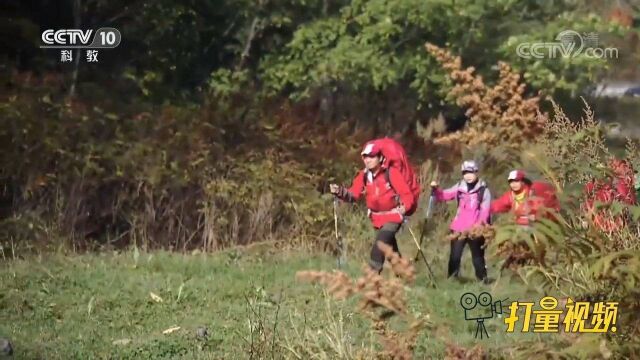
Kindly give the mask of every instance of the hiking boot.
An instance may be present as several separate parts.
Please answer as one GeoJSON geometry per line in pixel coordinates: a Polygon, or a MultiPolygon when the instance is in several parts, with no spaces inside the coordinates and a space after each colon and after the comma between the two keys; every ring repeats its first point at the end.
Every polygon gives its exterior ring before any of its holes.
{"type": "Polygon", "coordinates": [[[485,278],[481,280],[485,285],[488,285],[494,282],[494,280],[489,278],[490,277],[485,277],[485,278]]]}

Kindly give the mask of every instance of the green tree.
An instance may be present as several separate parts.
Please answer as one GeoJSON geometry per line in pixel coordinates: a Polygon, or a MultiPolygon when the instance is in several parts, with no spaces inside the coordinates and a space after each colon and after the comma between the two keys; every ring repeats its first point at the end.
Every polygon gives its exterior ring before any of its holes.
{"type": "Polygon", "coordinates": [[[424,44],[428,41],[445,47],[462,56],[467,65],[476,67],[479,74],[496,76],[494,69],[498,60],[507,60],[524,73],[526,80],[536,88],[543,88],[552,94],[564,92],[574,94],[593,79],[595,74],[607,65],[604,61],[589,59],[584,56],[568,59],[531,60],[519,58],[514,50],[521,41],[553,41],[557,33],[564,29],[573,29],[580,32],[609,30],[601,18],[592,14],[582,13],[576,1],[555,1],[527,2],[511,0],[414,0],[396,1],[374,0],[353,0],[336,15],[316,20],[302,26],[280,53],[267,56],[261,68],[266,83],[272,92],[285,92],[296,99],[308,97],[316,90],[328,87],[335,89],[341,87],[357,92],[369,89],[380,92],[401,90],[404,96],[415,97],[419,106],[437,107],[443,98],[447,85],[441,70],[425,51],[424,44]]]}

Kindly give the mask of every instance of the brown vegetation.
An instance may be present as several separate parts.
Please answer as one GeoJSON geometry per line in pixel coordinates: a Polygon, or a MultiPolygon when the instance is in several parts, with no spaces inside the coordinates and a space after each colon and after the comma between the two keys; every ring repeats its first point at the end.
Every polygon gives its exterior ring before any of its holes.
{"type": "Polygon", "coordinates": [[[461,57],[453,55],[447,50],[428,43],[426,47],[427,51],[434,56],[448,74],[454,85],[448,95],[455,100],[457,105],[466,109],[466,115],[469,119],[464,129],[458,132],[443,136],[436,141],[441,144],[450,144],[461,143],[471,146],[482,144],[489,146],[502,145],[519,149],[522,145],[540,135],[543,130],[545,117],[540,114],[539,108],[540,96],[529,96],[526,92],[526,85],[520,82],[520,75],[512,70],[510,66],[503,62],[499,62],[499,80],[493,87],[487,86],[480,75],[474,74],[475,70],[472,66],[463,70],[461,57]]]}
{"type": "Polygon", "coordinates": [[[415,279],[415,269],[408,259],[400,257],[387,245],[378,241],[378,246],[384,253],[387,260],[387,265],[396,277],[386,278],[366,266],[363,269],[363,275],[353,281],[345,273],[337,271],[330,273],[326,272],[310,271],[299,272],[296,277],[300,280],[323,284],[331,295],[338,299],[344,299],[354,296],[360,297],[358,311],[370,319],[372,328],[379,336],[384,349],[382,356],[393,359],[413,359],[413,351],[417,337],[424,325],[423,321],[415,318],[407,309],[406,298],[403,286],[412,284],[415,279]],[[393,317],[400,317],[406,328],[402,331],[392,330],[389,320],[393,317]]]}

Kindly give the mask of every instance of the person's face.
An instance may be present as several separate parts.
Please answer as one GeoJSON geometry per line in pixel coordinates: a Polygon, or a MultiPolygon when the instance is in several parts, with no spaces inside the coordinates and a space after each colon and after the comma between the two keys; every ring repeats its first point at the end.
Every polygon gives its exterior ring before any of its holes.
{"type": "Polygon", "coordinates": [[[509,182],[509,185],[512,190],[512,191],[516,192],[520,191],[523,187],[523,182],[521,181],[517,181],[513,180],[509,182]]]}
{"type": "Polygon", "coordinates": [[[376,169],[380,166],[381,162],[381,157],[376,155],[377,156],[373,156],[369,155],[367,156],[363,156],[363,160],[365,165],[367,169],[371,170],[375,170],[376,169]]]}
{"type": "Polygon", "coordinates": [[[474,172],[465,172],[467,171],[463,172],[463,178],[466,183],[474,183],[478,178],[478,174],[474,172]]]}

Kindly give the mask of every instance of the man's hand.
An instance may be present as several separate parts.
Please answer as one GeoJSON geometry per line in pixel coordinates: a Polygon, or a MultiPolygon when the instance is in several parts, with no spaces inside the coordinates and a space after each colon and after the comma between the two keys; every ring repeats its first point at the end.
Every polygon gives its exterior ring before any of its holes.
{"type": "Polygon", "coordinates": [[[395,210],[400,214],[404,216],[406,212],[406,207],[405,209],[404,205],[401,205],[395,208],[395,210]]]}
{"type": "Polygon", "coordinates": [[[330,184],[330,192],[334,195],[341,199],[345,200],[346,197],[348,197],[348,191],[343,186],[335,184],[330,184]]]}
{"type": "Polygon", "coordinates": [[[536,221],[536,216],[533,214],[532,214],[528,216],[529,221],[536,221]]]}
{"type": "Polygon", "coordinates": [[[436,181],[432,181],[430,184],[431,187],[433,188],[437,188],[438,186],[438,182],[436,181]]]}

